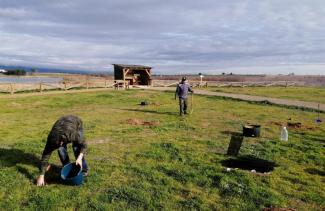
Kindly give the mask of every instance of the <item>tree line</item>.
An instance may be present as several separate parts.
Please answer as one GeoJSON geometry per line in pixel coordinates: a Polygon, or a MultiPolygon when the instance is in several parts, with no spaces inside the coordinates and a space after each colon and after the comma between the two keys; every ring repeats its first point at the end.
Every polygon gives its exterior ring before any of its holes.
{"type": "Polygon", "coordinates": [[[3,74],[8,75],[17,75],[21,76],[22,75],[26,75],[26,71],[22,69],[18,69],[14,70],[8,70],[3,74]]]}

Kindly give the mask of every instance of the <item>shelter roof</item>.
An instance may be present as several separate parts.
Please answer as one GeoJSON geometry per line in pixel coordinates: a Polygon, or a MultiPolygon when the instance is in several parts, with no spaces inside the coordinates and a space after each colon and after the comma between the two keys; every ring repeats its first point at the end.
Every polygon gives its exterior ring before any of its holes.
{"type": "Polygon", "coordinates": [[[123,68],[138,69],[151,69],[152,67],[140,65],[134,65],[120,64],[113,64],[114,66],[118,66],[123,68]]]}

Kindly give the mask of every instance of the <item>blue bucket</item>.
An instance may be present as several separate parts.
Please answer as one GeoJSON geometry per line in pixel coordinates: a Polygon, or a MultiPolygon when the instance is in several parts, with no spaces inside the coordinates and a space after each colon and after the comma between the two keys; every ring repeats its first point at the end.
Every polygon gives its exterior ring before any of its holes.
{"type": "Polygon", "coordinates": [[[81,185],[83,182],[83,174],[80,165],[76,165],[75,163],[69,163],[64,166],[61,171],[61,178],[64,183],[70,185],[81,185]]]}

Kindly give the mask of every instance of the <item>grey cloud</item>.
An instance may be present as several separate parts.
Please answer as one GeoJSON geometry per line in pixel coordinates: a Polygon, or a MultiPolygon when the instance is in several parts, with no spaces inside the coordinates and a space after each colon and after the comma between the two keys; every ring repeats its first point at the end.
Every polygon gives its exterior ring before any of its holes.
{"type": "MultiPolygon", "coordinates": [[[[257,72],[265,72],[266,67],[271,67],[287,65],[292,69],[291,65],[306,68],[310,65],[321,65],[325,57],[325,31],[324,27],[325,2],[318,0],[303,0],[298,2],[291,0],[267,0],[263,1],[247,0],[222,1],[208,0],[202,1],[186,0],[168,0],[164,1],[152,0],[134,0],[114,1],[96,0],[92,1],[80,0],[73,1],[11,0],[0,1],[0,63],[18,63],[40,66],[66,67],[99,70],[107,69],[111,63],[131,63],[151,65],[159,72],[178,71],[182,69],[195,72],[195,71],[220,73],[223,68],[241,71],[246,71],[245,67],[250,66],[257,72]]],[[[320,68],[315,68],[314,74],[319,74],[320,68]]],[[[300,67],[296,71],[302,72],[300,67]]]]}

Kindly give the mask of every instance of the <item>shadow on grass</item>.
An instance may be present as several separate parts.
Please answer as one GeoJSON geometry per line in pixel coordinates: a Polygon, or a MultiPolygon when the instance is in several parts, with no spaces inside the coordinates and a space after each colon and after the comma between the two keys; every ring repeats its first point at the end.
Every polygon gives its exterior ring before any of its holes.
{"type": "Polygon", "coordinates": [[[243,170],[247,170],[251,171],[252,170],[256,170],[256,172],[264,173],[265,172],[269,172],[274,170],[274,168],[278,166],[275,162],[261,159],[253,157],[254,156],[241,156],[243,157],[232,158],[225,160],[221,161],[221,164],[226,167],[234,168],[238,168],[243,170]]]}
{"type": "MultiPolygon", "coordinates": [[[[38,168],[40,163],[40,159],[33,154],[29,153],[27,153],[19,149],[9,148],[0,148],[0,166],[1,168],[6,167],[16,167],[17,171],[23,175],[29,180],[33,182],[37,181],[36,180],[35,175],[34,175],[26,168],[18,164],[20,164],[33,166],[37,168],[38,168]]],[[[52,164],[50,169],[46,174],[46,182],[51,183],[59,183],[60,181],[59,177],[60,175],[60,167],[53,165],[52,164]]]]}
{"type": "Polygon", "coordinates": [[[309,136],[308,138],[309,140],[317,142],[323,145],[325,145],[325,137],[319,136],[309,136]]]}
{"type": "Polygon", "coordinates": [[[233,136],[242,136],[242,133],[238,132],[236,132],[227,130],[225,131],[221,131],[221,134],[233,136]]]}
{"type": "Polygon", "coordinates": [[[308,168],[304,170],[306,172],[310,174],[315,175],[325,176],[325,171],[320,170],[315,168],[308,168]]]}
{"type": "Polygon", "coordinates": [[[136,112],[149,113],[158,114],[169,115],[176,116],[179,114],[176,112],[161,112],[153,110],[149,110],[133,109],[120,109],[118,110],[131,111],[136,112]]]}
{"type": "Polygon", "coordinates": [[[24,164],[36,166],[39,164],[39,158],[38,158],[34,155],[30,153],[27,153],[19,149],[9,148],[0,148],[0,157],[1,165],[5,167],[11,167],[16,165],[17,164],[24,164]]]}

